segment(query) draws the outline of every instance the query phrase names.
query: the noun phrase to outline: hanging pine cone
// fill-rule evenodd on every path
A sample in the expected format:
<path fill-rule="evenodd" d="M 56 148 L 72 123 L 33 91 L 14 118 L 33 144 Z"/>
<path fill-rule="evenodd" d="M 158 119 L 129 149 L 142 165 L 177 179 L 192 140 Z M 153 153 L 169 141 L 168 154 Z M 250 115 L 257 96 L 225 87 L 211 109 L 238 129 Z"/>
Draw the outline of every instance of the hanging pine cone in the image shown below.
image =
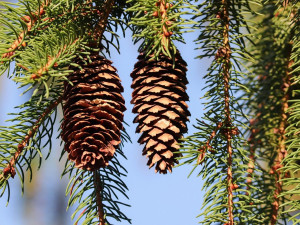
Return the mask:
<path fill-rule="evenodd" d="M 190 100 L 185 90 L 188 82 L 186 76 L 186 63 L 181 57 L 178 52 L 175 57 L 175 66 L 173 69 L 173 60 L 161 54 L 158 61 L 150 60 L 151 56 L 145 58 L 145 54 L 141 53 L 138 58 L 139 60 L 135 65 L 134 69 L 130 76 L 134 79 L 131 87 L 134 89 L 132 94 L 133 98 L 131 102 L 134 105 L 133 112 L 138 114 L 134 120 L 135 123 L 139 123 L 136 132 L 142 134 L 139 140 L 139 144 L 145 144 L 143 151 L 143 155 L 147 155 L 149 159 L 147 164 L 150 168 L 156 164 L 155 172 L 166 173 L 168 169 L 171 173 L 173 165 L 178 162 L 174 159 L 180 155 L 173 153 L 179 150 L 179 140 L 187 130 L 186 121 L 190 115 L 186 101 Z"/>
<path fill-rule="evenodd" d="M 91 55 L 90 57 L 92 62 L 85 64 L 83 60 L 78 60 L 75 62 L 82 67 L 82 70 L 76 67 L 70 68 L 75 71 L 68 77 L 72 84 L 65 82 L 63 111 L 64 113 L 64 121 L 62 124 L 62 138 L 65 142 L 65 150 L 69 153 L 68 158 L 75 162 L 75 167 L 92 171 L 107 166 L 109 161 L 113 156 L 116 148 L 120 142 L 120 130 L 122 129 L 123 113 L 125 111 L 124 100 L 120 92 L 124 92 L 115 68 L 111 66 L 112 62 L 98 55 Z M 84 60 L 88 62 L 87 58 Z"/>

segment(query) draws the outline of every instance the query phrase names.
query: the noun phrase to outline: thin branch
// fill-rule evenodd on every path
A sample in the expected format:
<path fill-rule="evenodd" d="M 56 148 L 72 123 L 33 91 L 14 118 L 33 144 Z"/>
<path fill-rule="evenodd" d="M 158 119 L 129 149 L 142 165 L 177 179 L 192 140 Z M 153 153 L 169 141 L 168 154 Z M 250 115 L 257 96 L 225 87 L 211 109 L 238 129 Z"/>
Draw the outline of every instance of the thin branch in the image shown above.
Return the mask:
<path fill-rule="evenodd" d="M 288 106 L 288 101 L 290 97 L 289 88 L 291 84 L 290 69 L 293 63 L 292 61 L 288 61 L 288 64 L 286 68 L 286 75 L 283 79 L 283 90 L 284 94 L 281 103 L 281 114 L 280 116 L 281 120 L 279 126 L 280 127 L 274 131 L 279 134 L 278 144 L 277 151 L 277 157 L 272 168 L 271 167 L 270 173 L 275 175 L 275 183 L 274 200 L 272 204 L 272 208 L 271 225 L 275 225 L 277 221 L 278 214 L 280 201 L 279 196 L 282 191 L 282 181 L 280 181 L 283 177 L 282 171 L 279 169 L 283 167 L 282 160 L 287 157 L 287 151 L 285 143 L 286 141 L 286 136 L 285 136 L 287 124 L 288 114 L 287 116 Z M 290 58 L 292 46 L 288 45 L 288 58 Z"/>
<path fill-rule="evenodd" d="M 42 75 L 44 73 L 48 71 L 51 67 L 52 66 L 58 66 L 55 62 L 55 61 L 69 45 L 65 45 L 54 57 L 48 56 L 48 62 L 41 68 L 37 70 L 38 71 L 32 74 L 31 75 L 30 79 L 34 80 L 39 79 Z M 75 44 L 78 40 L 77 38 L 71 45 Z M 24 66 L 17 64 L 19 66 L 24 69 Z"/>
<path fill-rule="evenodd" d="M 94 182 L 96 198 L 98 210 L 99 224 L 100 225 L 105 225 L 104 213 L 102 199 L 102 194 L 101 196 L 102 190 L 102 186 L 100 178 L 100 173 L 99 175 L 97 171 L 94 171 L 93 174 L 94 178 Z"/>
<path fill-rule="evenodd" d="M 8 48 L 8 52 L 3 54 L 1 58 L 8 58 L 14 55 L 15 51 L 19 49 L 21 44 L 26 34 L 31 31 L 31 30 L 34 25 L 38 20 L 41 16 L 45 14 L 45 6 L 48 6 L 51 1 L 52 0 L 46 0 L 44 5 L 43 3 L 38 10 L 36 12 L 32 13 L 32 18 L 29 16 L 25 16 L 21 18 L 26 24 L 27 25 L 27 29 L 23 31 L 19 34 L 17 38 L 11 45 L 12 46 Z M 25 46 L 25 44 L 23 44 L 21 45 Z"/>
<path fill-rule="evenodd" d="M 100 16 L 100 20 L 98 24 L 95 29 L 95 36 L 100 40 L 102 40 L 103 35 L 106 27 L 107 26 L 108 18 L 113 8 L 114 4 L 114 0 L 105 0 L 107 1 L 103 4 L 102 15 Z"/>
<path fill-rule="evenodd" d="M 162 37 L 161 42 L 164 47 L 167 48 L 169 47 L 170 40 L 170 36 L 174 33 L 173 32 L 168 30 L 168 27 L 171 26 L 172 22 L 170 21 L 169 20 L 167 16 L 167 9 L 173 6 L 173 5 L 169 3 L 165 3 L 165 0 L 159 0 L 156 4 L 158 7 L 159 5 L 159 11 L 154 12 L 153 15 L 154 17 L 158 17 L 160 13 L 161 17 L 162 31 Z"/>
<path fill-rule="evenodd" d="M 223 38 L 223 46 L 218 52 L 223 53 L 224 57 L 224 62 L 222 66 L 223 70 L 224 81 L 224 85 L 225 117 L 225 126 L 231 127 L 230 101 L 229 87 L 230 73 L 230 65 L 231 51 L 229 41 L 229 13 L 228 4 L 229 4 L 227 0 L 222 0 L 223 9 L 221 20 L 222 18 L 224 25 Z M 226 134 L 225 136 L 227 140 L 227 149 L 228 157 L 227 162 L 228 166 L 227 173 L 227 179 L 228 201 L 228 214 L 229 220 L 227 225 L 234 225 L 233 206 L 233 190 L 235 189 L 235 185 L 233 185 L 232 164 L 232 142 L 231 144 L 232 135 L 231 128 Z"/>
<path fill-rule="evenodd" d="M 34 124 L 31 130 L 29 130 L 27 135 L 25 137 L 22 142 L 18 144 L 17 150 L 13 156 L 10 161 L 7 165 L 3 170 L 3 174 L 0 175 L 0 179 L 8 177 L 9 174 L 13 179 L 16 173 L 14 167 L 19 157 L 22 153 L 24 149 L 27 145 L 29 141 L 35 134 L 46 117 L 57 105 L 61 103 L 62 99 L 62 97 L 60 97 L 46 109 L 39 118 Z"/>
<path fill-rule="evenodd" d="M 247 173 L 248 171 L 247 178 L 246 182 L 247 184 L 247 190 L 249 190 L 252 183 L 252 175 L 254 171 L 255 159 L 255 146 L 257 141 L 256 140 L 255 136 L 258 132 L 258 130 L 254 128 L 251 128 L 250 133 L 250 138 L 249 136 L 248 142 L 250 146 L 249 151 L 250 149 L 249 158 L 248 166 Z M 250 126 L 255 126 L 255 125 L 258 121 L 258 116 L 254 119 L 250 120 Z M 248 196 L 248 191 L 247 194 Z"/>
<path fill-rule="evenodd" d="M 197 160 L 197 164 L 201 164 L 202 163 L 205 156 L 205 152 L 208 150 L 212 152 L 214 151 L 210 148 L 212 148 L 210 144 L 212 140 L 216 135 L 216 134 L 221 127 L 223 126 L 223 122 L 219 122 L 216 127 L 214 131 L 212 132 L 205 145 L 198 149 L 198 150 L 200 153 Z"/>

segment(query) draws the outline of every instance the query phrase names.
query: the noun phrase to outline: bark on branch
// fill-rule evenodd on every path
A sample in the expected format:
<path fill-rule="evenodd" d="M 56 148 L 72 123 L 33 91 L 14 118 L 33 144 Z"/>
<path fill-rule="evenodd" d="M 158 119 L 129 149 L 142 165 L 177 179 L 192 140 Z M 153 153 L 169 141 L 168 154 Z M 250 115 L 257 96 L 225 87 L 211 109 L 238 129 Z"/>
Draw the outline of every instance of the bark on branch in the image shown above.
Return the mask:
<path fill-rule="evenodd" d="M 100 178 L 100 174 L 96 171 L 93 172 L 94 180 L 95 192 L 96 196 L 97 206 L 99 221 L 99 225 L 105 225 L 104 212 L 103 207 L 102 196 L 101 194 L 103 189 Z"/>
<path fill-rule="evenodd" d="M 222 69 L 224 82 L 224 95 L 225 109 L 224 107 L 225 115 L 225 125 L 231 127 L 231 123 L 230 100 L 230 95 L 229 91 L 230 87 L 229 83 L 230 77 L 230 67 L 231 51 L 229 41 L 229 8 L 228 4 L 229 4 L 228 0 L 222 0 L 223 10 L 221 19 L 223 20 L 223 24 L 224 28 L 223 33 L 223 45 L 220 50 L 224 56 L 224 60 L 222 65 Z M 228 202 L 228 216 L 229 220 L 227 224 L 230 225 L 234 225 L 233 204 L 233 190 L 235 189 L 235 185 L 233 184 L 232 165 L 232 156 L 233 152 L 231 140 L 232 138 L 232 132 L 226 132 L 225 136 L 227 140 L 227 155 L 228 153 L 227 164 L 228 167 L 227 172 L 227 180 Z"/>

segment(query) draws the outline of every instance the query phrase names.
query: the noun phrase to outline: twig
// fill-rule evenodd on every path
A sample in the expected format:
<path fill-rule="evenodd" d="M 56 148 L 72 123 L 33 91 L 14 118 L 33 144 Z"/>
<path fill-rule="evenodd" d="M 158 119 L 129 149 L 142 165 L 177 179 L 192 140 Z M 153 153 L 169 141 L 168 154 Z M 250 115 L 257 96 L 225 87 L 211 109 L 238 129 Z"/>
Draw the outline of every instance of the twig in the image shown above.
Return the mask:
<path fill-rule="evenodd" d="M 103 189 L 98 172 L 97 171 L 93 171 L 94 180 L 94 184 L 95 188 L 96 197 L 98 212 L 99 221 L 99 225 L 105 225 L 104 213 L 102 199 L 101 193 Z"/>
<path fill-rule="evenodd" d="M 33 137 L 41 124 L 47 115 L 62 101 L 62 97 L 59 97 L 57 100 L 46 109 L 35 123 L 32 128 L 25 137 L 22 142 L 18 144 L 18 149 L 13 156 L 10 161 L 7 165 L 3 170 L 3 174 L 0 175 L 0 178 L 4 177 L 5 178 L 9 176 L 10 174 L 13 179 L 16 173 L 14 167 L 16 163 L 19 156 L 20 156 L 24 149 L 27 145 L 31 137 L 32 138 Z"/>
<path fill-rule="evenodd" d="M 44 72 L 47 72 L 50 68 L 50 67 L 53 63 L 61 54 L 62 50 L 61 49 L 55 57 L 52 57 L 48 56 L 48 60 L 49 60 L 46 64 L 35 73 L 31 74 L 31 75 L 30 79 L 35 80 L 40 78 Z M 65 50 L 65 47 L 64 48 Z"/>
<path fill-rule="evenodd" d="M 162 37 L 161 41 L 164 47 L 167 48 L 169 47 L 170 37 L 173 33 L 172 31 L 169 31 L 168 27 L 171 26 L 172 22 L 170 21 L 169 20 L 167 16 L 167 9 L 172 7 L 173 5 L 169 3 L 165 3 L 165 0 L 159 0 L 156 4 L 158 7 L 159 5 L 159 11 L 154 12 L 153 16 L 157 17 L 159 16 L 158 14 L 162 15 L 161 16 L 162 29 L 163 33 L 162 32 Z"/>
<path fill-rule="evenodd" d="M 258 133 L 258 129 L 256 128 L 255 127 L 258 122 L 261 115 L 261 113 L 258 113 L 255 118 L 256 119 L 251 119 L 250 122 L 251 129 L 250 130 L 250 136 L 248 140 L 250 147 L 249 151 L 250 150 L 248 166 L 247 173 L 248 171 L 246 183 L 247 185 L 247 190 L 249 190 L 252 183 L 252 175 L 254 171 L 255 157 L 255 146 L 258 142 L 256 139 L 256 134 Z M 248 191 L 246 194 L 248 195 Z"/>
<path fill-rule="evenodd" d="M 223 59 L 224 57 L 224 62 L 222 66 L 223 70 L 224 82 L 224 93 L 225 109 L 224 107 L 225 113 L 225 125 L 231 126 L 230 103 L 229 85 L 230 73 L 230 63 L 231 51 L 229 41 L 229 17 L 228 4 L 229 4 L 227 0 L 222 0 L 223 10 L 221 13 L 222 16 L 220 17 L 223 21 L 224 25 L 223 38 L 223 46 L 219 49 L 218 53 L 222 53 Z M 228 201 L 228 216 L 229 220 L 227 225 L 234 225 L 233 206 L 233 190 L 237 187 L 233 184 L 232 165 L 232 154 L 233 152 L 231 143 L 232 133 L 231 131 L 227 131 L 225 136 L 227 140 L 227 149 L 228 157 L 227 162 L 228 166 L 227 173 L 227 179 Z"/>
<path fill-rule="evenodd" d="M 199 164 L 201 164 L 204 158 L 206 150 L 213 151 L 211 150 L 211 146 L 210 144 L 212 140 L 216 135 L 216 134 L 221 127 L 223 126 L 223 122 L 219 122 L 216 127 L 214 131 L 212 132 L 205 145 L 198 149 L 198 150 L 200 153 L 198 157 L 197 162 Z"/>
<path fill-rule="evenodd" d="M 55 63 L 54 63 L 55 61 L 69 45 L 65 45 L 57 54 L 57 55 L 53 57 L 49 56 L 48 57 L 48 61 L 42 68 L 38 69 L 36 73 L 31 74 L 31 75 L 30 79 L 35 80 L 41 77 L 43 73 L 48 71 L 53 63 L 53 66 L 59 66 Z M 77 38 L 71 45 L 77 42 L 78 40 Z M 23 68 L 25 67 L 19 64 L 18 65 L 19 67 Z"/>
<path fill-rule="evenodd" d="M 114 4 L 114 0 L 105 0 L 107 1 L 103 4 L 102 15 L 100 16 L 100 20 L 98 24 L 95 29 L 95 36 L 100 40 L 102 40 L 103 35 L 106 27 L 107 26 L 108 18 L 113 8 Z"/>
<path fill-rule="evenodd" d="M 274 131 L 279 134 L 277 154 L 277 157 L 275 161 L 273 166 L 270 171 L 271 174 L 274 174 L 275 178 L 275 185 L 274 200 L 272 204 L 272 208 L 271 225 L 275 225 L 277 221 L 278 214 L 280 201 L 279 196 L 282 191 L 282 181 L 279 180 L 281 180 L 283 175 L 280 169 L 281 168 L 283 167 L 282 161 L 287 155 L 287 151 L 285 143 L 286 139 L 285 132 L 286 134 L 287 121 L 288 115 L 287 115 L 289 95 L 289 88 L 291 84 L 290 74 L 290 69 L 293 63 L 292 61 L 289 61 L 286 70 L 286 75 L 283 79 L 283 89 L 284 95 L 281 101 L 281 117 L 280 115 L 281 120 L 279 126 L 280 127 Z M 291 58 L 290 57 L 292 46 L 288 46 L 289 50 L 288 58 Z"/>
<path fill-rule="evenodd" d="M 43 3 L 41 6 L 36 12 L 32 13 L 32 18 L 29 16 L 25 16 L 21 18 L 26 24 L 27 25 L 27 29 L 19 34 L 17 38 L 11 45 L 12 46 L 8 48 L 8 52 L 3 54 L 1 58 L 8 58 L 14 55 L 15 51 L 19 49 L 22 42 L 26 34 L 31 31 L 32 28 L 37 21 L 38 19 L 38 17 L 40 17 L 45 14 L 45 9 L 44 11 L 45 6 L 48 6 L 51 1 L 52 0 L 46 0 L 44 5 Z"/>

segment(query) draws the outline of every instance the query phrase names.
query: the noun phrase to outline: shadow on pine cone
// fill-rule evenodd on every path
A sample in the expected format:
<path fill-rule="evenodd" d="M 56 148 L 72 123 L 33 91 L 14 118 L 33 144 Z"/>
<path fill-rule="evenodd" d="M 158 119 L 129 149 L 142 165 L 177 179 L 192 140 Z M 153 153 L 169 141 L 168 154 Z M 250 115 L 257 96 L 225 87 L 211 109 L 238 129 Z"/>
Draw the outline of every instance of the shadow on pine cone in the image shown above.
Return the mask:
<path fill-rule="evenodd" d="M 82 67 L 82 70 L 76 67 L 71 68 L 74 72 L 67 77 L 73 84 L 65 82 L 63 111 L 64 115 L 64 121 L 62 124 L 62 138 L 65 142 L 65 150 L 69 153 L 68 158 L 75 162 L 75 167 L 92 171 L 108 165 L 109 161 L 113 156 L 116 148 L 120 143 L 120 130 L 122 129 L 123 113 L 125 110 L 124 99 L 120 93 L 124 91 L 115 68 L 111 66 L 112 62 L 98 55 L 90 55 L 91 63 L 86 57 L 84 61 L 76 59 L 76 63 Z"/>
<path fill-rule="evenodd" d="M 151 56 L 145 58 L 145 54 L 141 53 L 138 58 L 139 61 L 135 64 L 134 69 L 130 76 L 134 79 L 131 87 L 135 90 L 131 93 L 133 98 L 131 102 L 134 105 L 133 112 L 138 114 L 134 120 L 135 123 L 139 123 L 136 132 L 142 134 L 139 140 L 139 144 L 145 144 L 143 151 L 143 155 L 147 155 L 149 168 L 156 164 L 155 172 L 166 173 L 168 169 L 171 173 L 174 163 L 178 163 L 176 159 L 181 154 L 174 154 L 179 148 L 179 139 L 182 138 L 182 134 L 187 132 L 187 128 L 186 123 L 190 115 L 186 102 L 189 98 L 185 90 L 188 82 L 186 76 L 186 63 L 177 51 L 175 58 L 175 66 L 173 69 L 173 60 L 164 55 L 160 55 L 158 61 L 150 60 Z"/>

